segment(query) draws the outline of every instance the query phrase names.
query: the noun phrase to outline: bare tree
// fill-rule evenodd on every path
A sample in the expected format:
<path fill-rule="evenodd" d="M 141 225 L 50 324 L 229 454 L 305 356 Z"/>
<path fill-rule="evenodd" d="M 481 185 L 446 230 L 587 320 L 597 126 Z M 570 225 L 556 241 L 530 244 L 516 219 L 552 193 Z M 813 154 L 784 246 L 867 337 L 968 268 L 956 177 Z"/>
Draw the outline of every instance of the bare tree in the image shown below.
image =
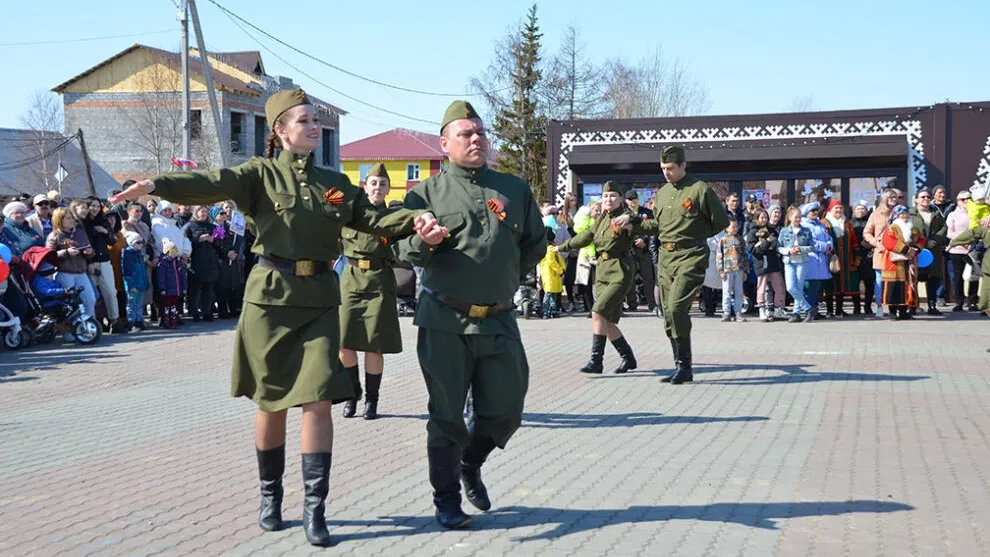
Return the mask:
<path fill-rule="evenodd" d="M 606 64 L 604 83 L 609 116 L 616 118 L 639 118 L 696 115 L 706 113 L 711 107 L 707 86 L 692 75 L 680 59 L 669 60 L 658 45 L 653 51 L 635 64 L 630 64 L 621 59 L 613 59 Z"/>
<path fill-rule="evenodd" d="M 30 166 L 31 170 L 40 184 L 47 190 L 52 189 L 55 181 L 54 174 L 58 162 L 54 165 L 50 164 L 49 158 L 57 153 L 51 153 L 64 140 L 60 135 L 64 127 L 63 109 L 59 96 L 48 91 L 41 90 L 34 93 L 29 109 L 21 118 L 22 125 L 30 131 L 30 140 L 27 145 L 21 147 L 21 151 L 26 155 L 39 158 L 38 163 Z M 57 154 L 60 162 L 61 150 Z"/>
<path fill-rule="evenodd" d="M 792 100 L 790 108 L 787 112 L 808 112 L 814 110 L 816 103 L 814 94 L 810 94 L 804 96 L 795 98 Z"/>
<path fill-rule="evenodd" d="M 550 61 L 545 74 L 544 95 L 549 117 L 560 119 L 583 119 L 598 118 L 605 114 L 605 95 L 602 69 L 591 63 L 586 54 L 586 46 L 580 38 L 578 30 L 572 24 L 565 29 L 559 51 Z"/>
<path fill-rule="evenodd" d="M 139 100 L 131 105 L 119 107 L 129 124 L 125 129 L 117 130 L 118 139 L 130 144 L 144 155 L 145 169 L 147 173 L 161 174 L 171 168 L 171 158 L 176 156 L 181 152 L 183 122 L 180 73 L 170 66 L 156 64 L 147 69 L 137 83 Z"/>

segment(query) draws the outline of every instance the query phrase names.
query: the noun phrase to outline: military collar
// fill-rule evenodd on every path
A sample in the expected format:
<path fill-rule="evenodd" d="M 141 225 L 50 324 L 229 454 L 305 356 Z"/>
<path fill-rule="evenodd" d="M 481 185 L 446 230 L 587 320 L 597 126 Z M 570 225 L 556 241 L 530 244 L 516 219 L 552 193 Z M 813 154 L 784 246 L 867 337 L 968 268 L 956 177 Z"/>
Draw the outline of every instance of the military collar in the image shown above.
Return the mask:
<path fill-rule="evenodd" d="M 278 161 L 295 169 L 309 170 L 312 166 L 313 154 L 311 153 L 304 155 L 294 153 L 284 149 L 279 152 Z"/>
<path fill-rule="evenodd" d="M 621 215 L 625 213 L 627 209 L 624 207 L 620 206 L 608 213 L 606 215 L 613 218 Z"/>
<path fill-rule="evenodd" d="M 672 183 L 675 187 L 679 188 L 684 187 L 691 185 L 698 180 L 690 174 L 686 174 L 683 178 L 677 182 Z"/>
<path fill-rule="evenodd" d="M 486 164 L 478 168 L 470 168 L 462 167 L 451 163 L 447 171 L 454 176 L 476 181 L 480 181 L 485 178 L 489 170 Z"/>

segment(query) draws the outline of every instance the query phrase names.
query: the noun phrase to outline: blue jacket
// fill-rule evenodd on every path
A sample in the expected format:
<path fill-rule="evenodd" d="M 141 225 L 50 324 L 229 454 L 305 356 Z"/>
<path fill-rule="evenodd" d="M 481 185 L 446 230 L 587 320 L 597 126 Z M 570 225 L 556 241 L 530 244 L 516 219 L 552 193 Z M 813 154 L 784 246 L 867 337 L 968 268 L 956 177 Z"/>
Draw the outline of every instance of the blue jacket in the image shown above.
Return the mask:
<path fill-rule="evenodd" d="M 187 289 L 187 274 L 186 267 L 177 259 L 163 254 L 159 261 L 156 271 L 157 282 L 159 291 L 165 291 L 165 295 L 170 296 L 181 296 Z"/>
<path fill-rule="evenodd" d="M 15 256 L 21 257 L 26 250 L 32 247 L 45 247 L 45 239 L 40 236 L 26 220 L 21 226 L 17 224 L 12 220 L 5 217 L 2 234 L 4 241 L 11 249 Z"/>
<path fill-rule="evenodd" d="M 826 252 L 831 253 L 834 249 L 833 241 L 830 234 L 824 224 L 819 221 L 812 221 L 804 218 L 801 225 L 807 227 L 811 230 L 814 251 L 811 255 L 811 264 L 807 276 L 807 280 L 822 280 L 831 279 L 832 277 L 828 267 L 830 256 Z"/>
<path fill-rule="evenodd" d="M 55 298 L 59 297 L 65 294 L 65 290 L 59 283 L 47 276 L 40 274 L 35 274 L 31 281 L 31 289 L 38 298 L 43 302 Z"/>
<path fill-rule="evenodd" d="M 789 225 L 782 228 L 778 237 L 777 250 L 783 257 L 784 264 L 796 265 L 809 264 L 810 260 L 810 254 L 814 251 L 814 247 L 811 230 L 805 226 L 801 226 L 797 232 L 797 244 L 801 251 L 799 255 L 791 255 L 789 252 L 795 243 L 795 230 Z"/>
<path fill-rule="evenodd" d="M 135 250 L 131 247 L 127 247 L 122 251 L 121 270 L 126 292 L 130 293 L 132 289 L 142 292 L 146 291 L 149 287 L 144 259 L 144 255 L 142 251 Z"/>

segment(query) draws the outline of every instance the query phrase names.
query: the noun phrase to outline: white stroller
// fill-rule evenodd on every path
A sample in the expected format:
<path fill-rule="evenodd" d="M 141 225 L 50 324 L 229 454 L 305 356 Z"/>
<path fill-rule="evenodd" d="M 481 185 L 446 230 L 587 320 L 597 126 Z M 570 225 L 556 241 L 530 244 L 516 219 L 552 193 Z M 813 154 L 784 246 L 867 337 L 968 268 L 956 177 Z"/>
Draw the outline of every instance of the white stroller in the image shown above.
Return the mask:
<path fill-rule="evenodd" d="M 0 302 L 0 335 L 2 338 L 3 345 L 9 349 L 15 350 L 26 347 L 30 342 L 31 338 L 30 333 L 22 327 L 20 318 L 16 316 L 6 307 Z M 0 295 L 4 294 L 9 286 L 10 280 L 9 278 L 0 283 Z"/>

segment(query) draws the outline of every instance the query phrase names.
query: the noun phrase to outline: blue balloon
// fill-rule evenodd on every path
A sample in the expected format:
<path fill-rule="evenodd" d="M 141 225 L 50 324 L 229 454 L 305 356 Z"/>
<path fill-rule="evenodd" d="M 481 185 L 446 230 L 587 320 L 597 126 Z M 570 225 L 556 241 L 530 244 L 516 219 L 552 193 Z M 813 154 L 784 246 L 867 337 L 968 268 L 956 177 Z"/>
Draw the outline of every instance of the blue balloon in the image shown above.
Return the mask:
<path fill-rule="evenodd" d="M 10 248 L 6 245 L 0 243 L 0 257 L 4 262 L 9 264 L 12 259 L 12 252 Z"/>
<path fill-rule="evenodd" d="M 930 266 L 934 261 L 934 257 L 931 251 L 927 249 L 922 249 L 918 255 L 918 268 L 926 268 Z"/>

